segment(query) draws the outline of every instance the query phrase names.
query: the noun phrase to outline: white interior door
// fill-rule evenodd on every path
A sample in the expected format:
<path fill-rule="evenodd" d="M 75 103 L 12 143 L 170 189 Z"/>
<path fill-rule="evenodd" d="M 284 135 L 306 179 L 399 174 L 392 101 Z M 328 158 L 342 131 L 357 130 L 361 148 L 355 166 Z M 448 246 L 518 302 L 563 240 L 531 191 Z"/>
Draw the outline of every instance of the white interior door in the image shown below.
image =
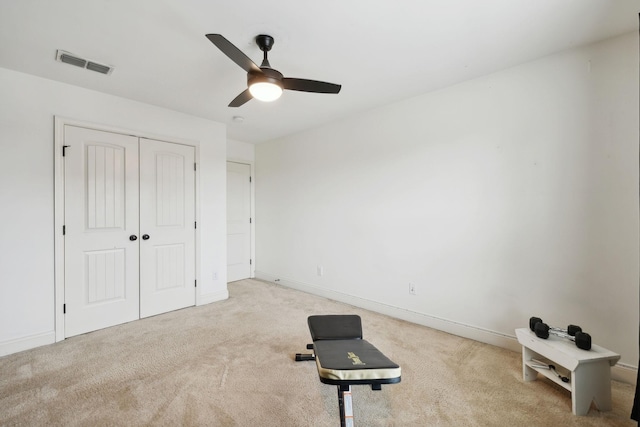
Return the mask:
<path fill-rule="evenodd" d="M 251 167 L 247 164 L 232 162 L 227 162 L 227 272 L 228 282 L 249 278 L 251 274 Z"/>
<path fill-rule="evenodd" d="M 140 317 L 146 317 L 181 308 L 195 305 L 195 151 L 194 147 L 146 139 L 140 139 L 140 219 L 141 223 L 140 260 Z"/>
<path fill-rule="evenodd" d="M 124 135 L 81 128 L 67 125 L 64 129 L 65 153 L 65 336 L 71 336 L 138 319 L 139 315 L 139 277 L 138 200 L 138 138 Z"/>

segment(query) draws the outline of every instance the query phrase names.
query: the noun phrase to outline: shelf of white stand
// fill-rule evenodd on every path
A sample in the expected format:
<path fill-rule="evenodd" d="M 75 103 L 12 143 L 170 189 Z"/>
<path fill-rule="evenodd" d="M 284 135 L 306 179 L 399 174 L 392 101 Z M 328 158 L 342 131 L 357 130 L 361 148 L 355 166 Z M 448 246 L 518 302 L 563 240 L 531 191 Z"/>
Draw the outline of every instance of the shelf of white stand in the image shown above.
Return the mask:
<path fill-rule="evenodd" d="M 576 347 L 575 343 L 566 339 L 551 335 L 548 339 L 539 339 L 529 328 L 520 328 L 515 330 L 517 338 L 522 347 L 523 369 L 523 381 L 535 381 L 538 373 L 543 375 L 571 392 L 572 402 L 572 412 L 576 415 L 586 415 L 593 401 L 600 411 L 608 411 L 612 409 L 611 398 L 611 366 L 615 365 L 620 358 L 620 355 L 596 345 L 592 345 L 591 350 L 583 350 Z M 568 383 L 563 382 L 559 377 L 549 370 L 536 367 L 532 359 L 538 360 L 561 367 L 570 372 Z"/>

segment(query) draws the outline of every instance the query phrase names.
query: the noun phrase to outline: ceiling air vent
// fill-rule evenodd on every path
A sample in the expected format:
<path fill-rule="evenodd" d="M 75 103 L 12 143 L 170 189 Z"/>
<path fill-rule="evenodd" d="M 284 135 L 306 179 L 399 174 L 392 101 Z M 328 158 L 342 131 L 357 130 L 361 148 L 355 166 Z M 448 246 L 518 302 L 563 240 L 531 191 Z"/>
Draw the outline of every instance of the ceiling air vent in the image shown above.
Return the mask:
<path fill-rule="evenodd" d="M 77 55 L 61 50 L 57 50 L 56 56 L 56 60 L 65 63 L 87 69 L 93 71 L 108 75 L 113 71 L 113 67 L 95 62 L 94 61 L 82 58 Z"/>

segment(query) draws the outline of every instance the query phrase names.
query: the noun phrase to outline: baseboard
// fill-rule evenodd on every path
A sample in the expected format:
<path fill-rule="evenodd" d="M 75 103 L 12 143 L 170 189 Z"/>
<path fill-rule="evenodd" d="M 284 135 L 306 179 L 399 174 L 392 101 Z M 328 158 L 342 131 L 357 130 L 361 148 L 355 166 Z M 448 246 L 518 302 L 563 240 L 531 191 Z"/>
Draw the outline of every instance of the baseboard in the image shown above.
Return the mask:
<path fill-rule="evenodd" d="M 518 352 L 521 352 L 521 346 L 514 335 L 504 334 L 475 326 L 418 312 L 373 301 L 363 298 L 304 283 L 261 271 L 256 271 L 255 278 L 315 295 L 327 298 L 410 322 L 428 327 L 462 337 Z M 612 379 L 631 384 L 636 384 L 637 368 L 626 364 L 618 364 L 611 369 Z"/>
<path fill-rule="evenodd" d="M 228 289 L 224 289 L 224 290 L 212 293 L 202 295 L 198 295 L 197 300 L 197 306 L 203 305 L 224 300 L 229 299 L 229 294 Z"/>
<path fill-rule="evenodd" d="M 0 343 L 0 357 L 45 345 L 51 344 L 55 343 L 55 332 L 53 331 L 38 334 L 7 341 Z"/>
<path fill-rule="evenodd" d="M 637 381 L 637 372 L 638 368 L 625 364 L 619 363 L 611 368 L 611 375 L 612 379 L 618 381 L 634 385 L 636 385 Z"/>

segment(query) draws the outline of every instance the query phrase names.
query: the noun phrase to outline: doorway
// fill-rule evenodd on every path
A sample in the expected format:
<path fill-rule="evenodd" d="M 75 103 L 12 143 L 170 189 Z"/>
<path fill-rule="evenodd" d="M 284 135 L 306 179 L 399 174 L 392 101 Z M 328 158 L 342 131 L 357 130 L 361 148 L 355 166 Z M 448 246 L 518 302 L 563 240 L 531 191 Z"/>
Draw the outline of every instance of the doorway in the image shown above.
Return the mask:
<path fill-rule="evenodd" d="M 251 277 L 253 264 L 251 247 L 252 239 L 252 228 L 253 220 L 251 214 L 251 187 L 252 183 L 251 170 L 251 165 L 243 163 L 228 161 L 227 166 L 227 281 L 231 282 Z"/>

